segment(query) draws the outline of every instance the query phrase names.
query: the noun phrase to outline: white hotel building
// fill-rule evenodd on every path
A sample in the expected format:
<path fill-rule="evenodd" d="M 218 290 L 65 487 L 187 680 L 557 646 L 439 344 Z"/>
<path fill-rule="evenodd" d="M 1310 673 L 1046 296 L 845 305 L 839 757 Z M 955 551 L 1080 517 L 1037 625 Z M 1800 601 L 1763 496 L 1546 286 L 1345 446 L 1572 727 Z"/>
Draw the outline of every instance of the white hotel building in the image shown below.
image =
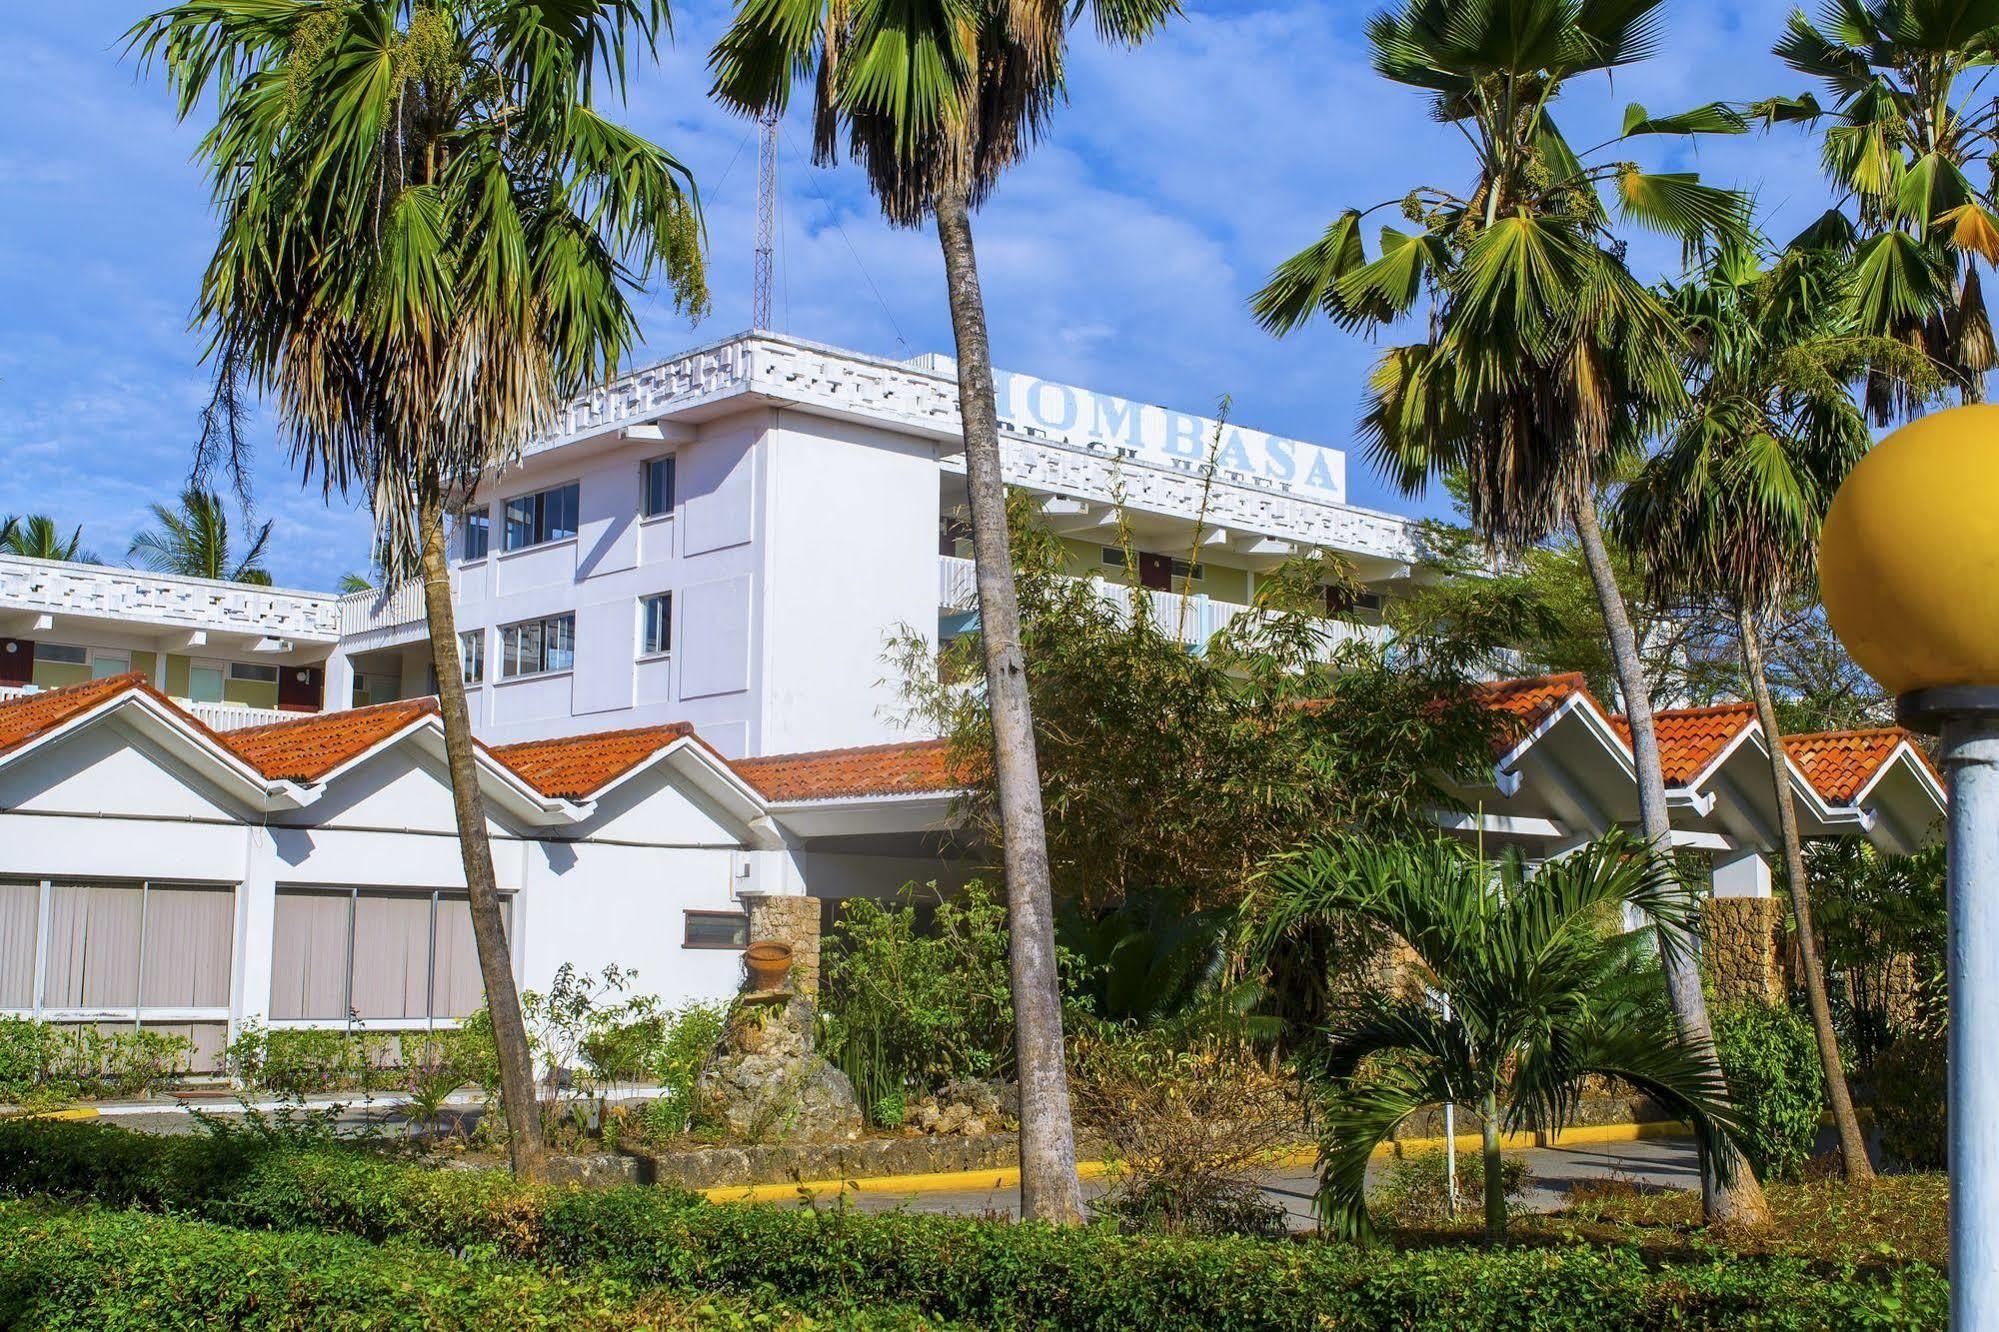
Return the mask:
<path fill-rule="evenodd" d="M 522 983 L 543 986 L 560 964 L 636 966 L 644 987 L 671 1000 L 732 990 L 747 904 L 892 891 L 907 882 L 960 878 L 951 837 L 952 776 L 936 743 L 896 730 L 886 640 L 904 627 L 948 637 L 970 624 L 974 597 L 960 526 L 962 453 L 951 364 L 938 356 L 897 363 L 762 332 L 711 343 L 574 402 L 554 430 L 474 498 L 453 537 L 455 591 L 500 883 Z M 185 1030 L 210 1052 L 241 1022 L 398 1027 L 456 1020 L 478 1002 L 420 603 L 412 587 L 343 598 L 0 556 L 0 1013 Z M 1258 575 L 1303 551 L 1332 551 L 1370 592 L 1336 633 L 1380 635 L 1367 608 L 1423 572 L 1409 521 L 1347 504 L 1342 452 L 1025 376 L 999 376 L 1004 468 L 1108 598 L 1145 595 L 1192 645 L 1247 609 Z M 1574 679 L 1497 685 L 1491 700 L 1519 725 L 1456 825 L 1545 854 L 1637 817 L 1627 736 Z M 1754 714 L 1738 708 L 1664 715 L 1678 836 L 1715 856 L 1717 893 L 1767 897 L 1774 816 Z M 1863 834 L 1894 850 L 1928 841 L 1944 797 L 1935 775 L 1903 733 L 1786 738 L 1807 835 Z M 1135 591 L 1118 566 L 1120 513 L 1139 551 Z"/>

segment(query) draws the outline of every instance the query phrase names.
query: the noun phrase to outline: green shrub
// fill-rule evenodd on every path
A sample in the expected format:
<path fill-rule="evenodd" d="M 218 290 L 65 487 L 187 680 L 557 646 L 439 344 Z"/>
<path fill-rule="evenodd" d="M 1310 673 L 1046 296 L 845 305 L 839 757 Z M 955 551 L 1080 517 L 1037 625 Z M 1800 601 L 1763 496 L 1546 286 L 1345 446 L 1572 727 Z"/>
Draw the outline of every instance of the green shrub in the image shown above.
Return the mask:
<path fill-rule="evenodd" d="M 728 1012 L 725 1005 L 709 1002 L 695 1002 L 665 1015 L 663 1034 L 649 1055 L 648 1070 L 659 1084 L 659 1095 L 648 1105 L 645 1113 L 648 1129 L 670 1135 L 682 1133 L 689 1127 L 695 1084 L 702 1068 L 718 1042 Z"/>
<path fill-rule="evenodd" d="M 1883 1149 L 1899 1163 L 1914 1169 L 1944 1170 L 1947 1153 L 1946 1061 L 1947 1036 L 1910 1033 L 1892 1042 L 1871 1068 L 1875 1095 L 1873 1110 Z"/>
<path fill-rule="evenodd" d="M 133 1097 L 151 1093 L 172 1080 L 184 1066 L 194 1046 L 189 1039 L 142 1028 L 125 1031 L 105 1031 L 89 1025 L 60 1025 L 16 1017 L 0 1018 L 0 1102 L 41 1105 L 83 1098 Z"/>
<path fill-rule="evenodd" d="M 1404 1226 L 1436 1225 L 1451 1219 L 1447 1154 L 1441 1149 L 1414 1152 L 1392 1162 L 1370 1200 L 1370 1209 L 1385 1221 Z M 1483 1155 L 1479 1150 L 1460 1150 L 1456 1155 L 1456 1219 L 1478 1224 L 1482 1215 L 1484 1178 Z M 1511 1213 L 1526 1182 L 1527 1166 L 1520 1158 L 1501 1155 L 1501 1188 Z"/>
<path fill-rule="evenodd" d="M 230 1074 L 250 1089 L 295 1100 L 337 1091 L 372 1092 L 396 1084 L 400 1045 L 396 1034 L 338 1029 L 269 1028 L 253 1021 L 244 1024 L 225 1052 Z"/>
<path fill-rule="evenodd" d="M 1797 1179 L 1814 1152 L 1825 1102 L 1823 1067 L 1810 1023 L 1790 1009 L 1754 1003 L 1718 1007 L 1713 1017 L 1716 1051 L 1744 1130 L 1742 1146 L 1759 1176 L 1766 1179 Z"/>
<path fill-rule="evenodd" d="M 1120 1235 L 1108 1228 L 1064 1229 L 931 1216 L 712 1204 L 673 1190 L 626 1187 L 597 1192 L 526 1187 L 496 1172 L 436 1172 L 359 1151 L 255 1152 L 194 1138 L 154 1139 L 92 1124 L 0 1123 L 0 1193 L 90 1198 L 162 1208 L 252 1229 L 335 1231 L 379 1241 L 404 1240 L 507 1257 L 669 1292 L 733 1292 L 817 1307 L 821 1300 L 897 1306 L 931 1318 L 990 1327 L 1056 1326 L 1090 1332 L 1137 1327 L 1245 1332 L 1324 1328 L 1481 1329 L 1936 1327 L 1945 1321 L 1948 1291 L 1943 1275 L 1919 1264 L 1858 1273 L 1779 1258 L 1708 1255 L 1655 1271 L 1635 1250 L 1584 1246 L 1393 1251 L 1347 1245 Z"/>
<path fill-rule="evenodd" d="M 400 1242 L 379 1247 L 347 1236 L 255 1232 L 126 1212 L 78 1211 L 12 1204 L 0 1207 L 0 1326 L 145 1332 L 167 1326 L 256 1328 L 361 1327 L 384 1330 L 457 1328 L 564 1329 L 801 1327 L 815 1329 L 883 1329 L 934 1326 L 897 1310 L 866 1312 L 815 1307 L 811 1319 L 758 1304 L 637 1290 L 615 1277 L 596 1274 L 550 1276 L 525 1266 Z"/>

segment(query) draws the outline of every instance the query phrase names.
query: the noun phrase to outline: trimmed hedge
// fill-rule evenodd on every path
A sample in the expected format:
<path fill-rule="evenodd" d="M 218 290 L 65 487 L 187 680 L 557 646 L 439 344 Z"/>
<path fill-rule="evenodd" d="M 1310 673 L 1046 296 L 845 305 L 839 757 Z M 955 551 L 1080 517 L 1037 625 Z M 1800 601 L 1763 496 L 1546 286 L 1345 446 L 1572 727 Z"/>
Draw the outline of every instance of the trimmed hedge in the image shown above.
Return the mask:
<path fill-rule="evenodd" d="M 677 1191 L 628 1187 L 598 1193 L 519 1187 L 502 1175 L 434 1171 L 351 1150 L 279 1153 L 224 1140 L 149 1138 L 90 1124 L 0 1124 L 0 1192 L 86 1199 L 180 1211 L 239 1226 L 340 1231 L 375 1240 L 404 1240 L 525 1259 L 545 1268 L 587 1270 L 641 1287 L 694 1292 L 767 1292 L 794 1306 L 817 1300 L 903 1305 L 938 1318 L 991 1326 L 1268 1332 L 1310 1328 L 1546 1329 L 1934 1327 L 1946 1320 L 1947 1288 L 1943 1275 L 1920 1265 L 1863 1273 L 1779 1259 L 1726 1256 L 1654 1270 L 1635 1250 L 1586 1247 L 1395 1251 L 1330 1244 L 1122 1237 L 1105 1227 L 1069 1230 L 938 1217 L 709 1204 Z"/>
<path fill-rule="evenodd" d="M 464 1259 L 407 1242 L 379 1246 L 338 1234 L 253 1232 L 138 1213 L 0 1203 L 0 1327 L 152 1332 L 164 1327 L 255 1328 L 347 1327 L 416 1332 L 447 1328 L 500 1328 L 529 1330 L 807 1328 L 825 1332 L 896 1332 L 940 1326 L 907 1312 L 834 1312 L 830 1318 L 807 1317 L 738 1300 L 713 1300 L 635 1289 L 627 1282 L 599 1274 L 556 1278 L 520 1264 Z"/>

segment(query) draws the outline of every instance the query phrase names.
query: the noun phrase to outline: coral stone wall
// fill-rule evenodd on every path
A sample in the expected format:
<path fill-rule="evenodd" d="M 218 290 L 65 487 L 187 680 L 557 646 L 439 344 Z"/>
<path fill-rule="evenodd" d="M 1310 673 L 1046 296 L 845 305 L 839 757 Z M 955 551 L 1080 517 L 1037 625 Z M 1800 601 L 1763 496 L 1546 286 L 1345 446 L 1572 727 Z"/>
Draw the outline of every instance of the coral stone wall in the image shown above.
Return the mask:
<path fill-rule="evenodd" d="M 819 990 L 821 929 L 821 904 L 818 898 L 800 895 L 748 895 L 749 943 L 772 941 L 790 944 L 793 954 L 791 981 L 796 993 L 808 998 L 816 998 Z"/>
<path fill-rule="evenodd" d="M 1782 932 L 1782 904 L 1776 897 L 1718 897 L 1708 899 L 1703 906 L 1703 967 L 1717 999 L 1722 1002 L 1755 1001 L 1773 1005 L 1785 1003 L 1787 987 L 1781 952 Z"/>

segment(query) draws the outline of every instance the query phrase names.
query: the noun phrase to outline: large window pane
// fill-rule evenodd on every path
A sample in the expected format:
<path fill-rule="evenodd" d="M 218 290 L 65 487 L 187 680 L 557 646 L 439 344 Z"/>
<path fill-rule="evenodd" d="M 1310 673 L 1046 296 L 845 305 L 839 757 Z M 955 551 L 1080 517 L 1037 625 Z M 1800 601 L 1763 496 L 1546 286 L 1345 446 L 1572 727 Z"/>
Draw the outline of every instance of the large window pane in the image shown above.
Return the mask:
<path fill-rule="evenodd" d="M 349 1001 L 356 1016 L 364 1020 L 418 1018 L 426 1016 L 431 914 L 429 894 L 362 894 L 356 899 L 354 923 L 353 982 Z"/>
<path fill-rule="evenodd" d="M 145 913 L 144 963 L 141 1002 L 144 1006 L 175 1007 L 226 1007 L 229 1001 L 234 894 L 226 889 L 153 885 L 149 890 Z"/>
<path fill-rule="evenodd" d="M 320 1019 L 343 1020 L 347 1017 L 346 980 L 350 894 L 282 891 L 277 894 L 273 943 L 271 1017 L 275 1019 Z"/>
<path fill-rule="evenodd" d="M 484 1004 L 484 993 L 471 922 L 469 899 L 463 895 L 440 895 L 437 916 L 436 972 L 432 990 L 432 1016 L 441 1019 L 463 1019 Z M 511 941 L 511 900 L 501 899 L 503 929 Z"/>
<path fill-rule="evenodd" d="M 648 461 L 644 466 L 644 515 L 655 516 L 671 513 L 675 502 L 675 459 L 670 456 Z"/>
<path fill-rule="evenodd" d="M 35 956 L 39 914 L 40 884 L 33 881 L 0 881 L 0 1009 L 29 1009 L 33 1007 Z"/>
<path fill-rule="evenodd" d="M 133 1007 L 137 1004 L 143 892 L 139 885 L 91 885 L 58 883 L 52 889 L 44 1006 L 54 1008 L 100 1008 Z"/>

